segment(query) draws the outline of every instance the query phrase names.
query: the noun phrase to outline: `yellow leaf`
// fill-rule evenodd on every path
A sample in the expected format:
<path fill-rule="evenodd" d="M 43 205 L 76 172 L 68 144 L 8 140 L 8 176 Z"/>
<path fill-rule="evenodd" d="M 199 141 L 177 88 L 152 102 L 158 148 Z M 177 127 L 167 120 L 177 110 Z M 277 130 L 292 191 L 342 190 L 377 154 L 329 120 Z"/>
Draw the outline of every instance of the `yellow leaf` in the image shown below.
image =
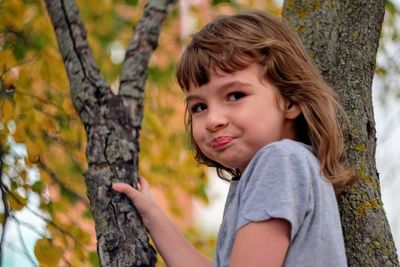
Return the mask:
<path fill-rule="evenodd" d="M 52 119 L 47 117 L 47 119 L 46 117 L 43 125 L 42 123 L 42 127 L 49 133 L 47 134 L 53 135 L 59 132 L 59 127 L 57 123 Z"/>
<path fill-rule="evenodd" d="M 52 178 L 50 177 L 48 172 L 43 170 L 40 170 L 40 176 L 41 180 L 43 183 L 44 184 L 50 184 L 52 182 Z"/>
<path fill-rule="evenodd" d="M 12 193 L 7 194 L 7 200 L 10 208 L 15 211 L 21 210 L 27 203 L 27 199 L 14 192 L 10 192 Z"/>
<path fill-rule="evenodd" d="M 0 54 L 0 60 L 1 64 L 0 66 L 3 67 L 6 65 L 6 66 L 15 65 L 16 62 L 12 51 L 11 49 L 9 49 L 2 51 Z M 4 79 L 3 77 L 2 79 Z"/>
<path fill-rule="evenodd" d="M 0 120 L 5 124 L 11 117 L 12 119 L 13 111 L 13 106 L 11 102 L 6 100 L 5 103 L 4 101 L 0 107 Z"/>
<path fill-rule="evenodd" d="M 24 143 L 26 138 L 25 127 L 26 127 L 26 123 L 20 121 L 17 125 L 16 130 L 13 135 L 13 137 L 16 143 Z"/>
<path fill-rule="evenodd" d="M 73 105 L 72 106 L 72 102 L 70 98 L 65 98 L 62 104 L 64 110 L 68 115 L 72 115 L 76 116 L 76 111 Z"/>
<path fill-rule="evenodd" d="M 25 143 L 28 153 L 28 158 L 31 164 L 32 163 L 38 163 L 38 162 L 40 158 L 40 148 L 36 143 L 26 140 L 26 143 Z"/>
<path fill-rule="evenodd" d="M 43 127 L 43 126 L 46 122 L 46 117 L 42 112 L 38 111 L 34 110 L 36 111 L 33 111 L 34 119 L 35 119 L 33 123 L 39 127 Z"/>
<path fill-rule="evenodd" d="M 34 251 L 36 257 L 39 262 L 45 266 L 58 266 L 58 262 L 59 262 L 62 255 L 62 250 L 61 248 L 54 245 L 50 240 L 46 238 L 42 238 L 36 242 Z"/>
<path fill-rule="evenodd" d="M 74 226 L 72 229 L 71 233 L 74 237 L 77 240 L 83 244 L 90 244 L 91 240 L 91 236 L 86 232 L 83 230 L 78 226 Z"/>

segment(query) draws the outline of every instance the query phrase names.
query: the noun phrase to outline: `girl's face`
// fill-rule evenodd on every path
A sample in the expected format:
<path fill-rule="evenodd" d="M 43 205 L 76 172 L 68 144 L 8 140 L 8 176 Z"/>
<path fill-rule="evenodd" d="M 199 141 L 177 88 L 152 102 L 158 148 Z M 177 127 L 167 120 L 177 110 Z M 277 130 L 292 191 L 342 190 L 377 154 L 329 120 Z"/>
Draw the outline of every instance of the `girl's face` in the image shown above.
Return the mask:
<path fill-rule="evenodd" d="M 295 140 L 294 120 L 301 112 L 298 106 L 290 103 L 279 96 L 279 92 L 273 85 L 261 78 L 261 73 L 257 64 L 253 64 L 243 70 L 228 74 L 211 74 L 209 82 L 203 86 L 191 88 L 187 96 L 187 106 L 192 118 L 192 132 L 194 140 L 204 155 L 228 168 L 238 169 L 242 172 L 259 149 L 270 143 L 287 138 Z"/>

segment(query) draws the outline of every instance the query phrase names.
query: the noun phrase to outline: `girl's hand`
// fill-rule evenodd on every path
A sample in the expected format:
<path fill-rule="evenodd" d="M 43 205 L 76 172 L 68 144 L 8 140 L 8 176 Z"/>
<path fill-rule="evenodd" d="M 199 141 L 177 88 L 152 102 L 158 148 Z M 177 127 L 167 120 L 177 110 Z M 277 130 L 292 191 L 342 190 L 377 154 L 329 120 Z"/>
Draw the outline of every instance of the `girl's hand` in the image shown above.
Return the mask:
<path fill-rule="evenodd" d="M 160 254 L 168 266 L 182 267 L 193 266 L 211 267 L 212 263 L 208 259 L 204 257 L 187 242 L 179 231 L 157 205 L 150 192 L 150 187 L 146 180 L 140 177 L 139 182 L 139 191 L 126 183 L 115 183 L 112 185 L 112 189 L 118 192 L 123 193 L 128 197 L 129 197 L 142 217 L 142 221 L 149 232 Z"/>
<path fill-rule="evenodd" d="M 120 193 L 124 194 L 129 198 L 130 198 L 136 208 L 140 214 L 142 218 L 143 222 L 146 227 L 149 227 L 149 222 L 151 222 L 152 216 L 155 212 L 159 211 L 159 208 L 151 194 L 149 185 L 147 181 L 143 177 L 139 177 L 139 191 L 128 184 L 124 183 L 115 183 L 112 185 L 112 189 Z"/>

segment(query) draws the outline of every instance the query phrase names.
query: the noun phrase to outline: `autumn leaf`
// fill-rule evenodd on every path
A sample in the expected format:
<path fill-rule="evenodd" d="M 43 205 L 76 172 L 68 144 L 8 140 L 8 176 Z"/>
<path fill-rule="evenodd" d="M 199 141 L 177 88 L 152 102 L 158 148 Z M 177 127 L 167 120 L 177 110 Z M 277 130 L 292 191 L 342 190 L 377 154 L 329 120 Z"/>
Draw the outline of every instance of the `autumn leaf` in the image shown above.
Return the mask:
<path fill-rule="evenodd" d="M 22 209 L 26 206 L 27 202 L 27 199 L 15 192 L 9 192 L 7 195 L 7 199 L 10 209 L 15 210 L 13 211 L 18 211 Z"/>
<path fill-rule="evenodd" d="M 35 255 L 39 262 L 48 266 L 58 266 L 58 264 L 62 255 L 63 249 L 53 244 L 50 239 L 44 238 L 42 238 L 36 242 L 34 250 Z"/>

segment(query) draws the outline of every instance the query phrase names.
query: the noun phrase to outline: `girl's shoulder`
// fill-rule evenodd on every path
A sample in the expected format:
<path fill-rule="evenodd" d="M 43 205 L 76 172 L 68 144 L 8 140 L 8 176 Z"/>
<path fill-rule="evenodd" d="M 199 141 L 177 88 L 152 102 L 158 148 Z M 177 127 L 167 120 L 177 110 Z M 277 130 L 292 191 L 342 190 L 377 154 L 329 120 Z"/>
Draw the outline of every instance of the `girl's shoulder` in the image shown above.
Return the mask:
<path fill-rule="evenodd" d="M 307 145 L 303 143 L 287 139 L 285 139 L 280 141 L 269 144 L 259 150 L 250 162 L 242 175 L 241 179 L 244 186 L 251 181 L 251 183 L 256 183 L 269 184 L 279 182 L 290 184 L 296 184 L 300 187 L 304 187 L 308 191 L 313 183 L 319 183 L 323 180 L 320 168 L 320 162 L 314 154 L 311 146 Z M 280 177 L 280 179 L 276 179 L 276 177 Z"/>
<path fill-rule="evenodd" d="M 265 158 L 266 159 L 286 157 L 293 158 L 301 160 L 309 160 L 318 161 L 313 151 L 312 146 L 296 141 L 289 139 L 282 139 L 284 140 L 277 141 L 269 144 L 260 149 L 256 154 L 253 159 L 254 160 Z"/>

